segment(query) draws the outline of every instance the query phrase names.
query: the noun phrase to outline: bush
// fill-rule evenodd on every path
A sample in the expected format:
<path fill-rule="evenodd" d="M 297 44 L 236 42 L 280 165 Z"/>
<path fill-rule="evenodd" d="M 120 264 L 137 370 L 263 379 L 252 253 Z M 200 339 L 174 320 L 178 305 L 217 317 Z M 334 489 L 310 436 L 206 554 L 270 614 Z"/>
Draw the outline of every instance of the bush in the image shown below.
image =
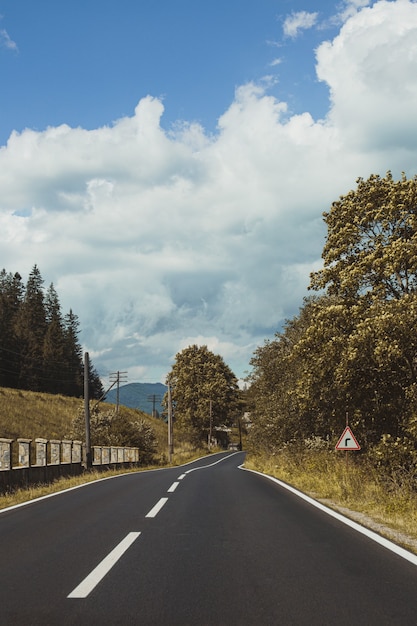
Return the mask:
<path fill-rule="evenodd" d="M 414 439 L 406 435 L 402 437 L 395 437 L 389 434 L 382 436 L 379 444 L 370 449 L 368 455 L 368 459 L 378 470 L 381 480 L 396 486 L 407 487 L 412 490 L 417 491 L 417 451 Z"/>
<path fill-rule="evenodd" d="M 104 446 L 126 446 L 139 448 L 140 454 L 140 460 L 142 464 L 147 464 L 151 462 L 156 451 L 157 445 L 155 433 L 153 429 L 144 419 L 139 416 L 131 416 L 121 408 L 117 414 L 112 410 L 100 410 L 97 408 L 90 414 L 90 427 L 91 445 Z M 84 440 L 85 438 L 85 419 L 84 410 L 80 409 L 76 417 L 73 422 L 71 431 L 70 438 Z"/>

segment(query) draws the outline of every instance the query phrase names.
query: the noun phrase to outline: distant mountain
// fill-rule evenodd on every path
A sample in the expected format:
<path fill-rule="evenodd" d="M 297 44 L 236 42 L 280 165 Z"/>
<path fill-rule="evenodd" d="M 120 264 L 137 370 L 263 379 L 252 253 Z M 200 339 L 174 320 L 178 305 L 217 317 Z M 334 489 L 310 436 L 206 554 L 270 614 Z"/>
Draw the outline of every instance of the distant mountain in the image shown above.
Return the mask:
<path fill-rule="evenodd" d="M 119 387 L 119 404 L 131 408 L 138 409 L 148 414 L 152 415 L 153 407 L 153 399 L 155 396 L 155 409 L 161 417 L 163 409 L 162 402 L 163 397 L 167 390 L 166 386 L 160 383 L 130 383 Z M 105 403 L 116 404 L 117 400 L 117 389 L 113 387 L 106 395 Z"/>

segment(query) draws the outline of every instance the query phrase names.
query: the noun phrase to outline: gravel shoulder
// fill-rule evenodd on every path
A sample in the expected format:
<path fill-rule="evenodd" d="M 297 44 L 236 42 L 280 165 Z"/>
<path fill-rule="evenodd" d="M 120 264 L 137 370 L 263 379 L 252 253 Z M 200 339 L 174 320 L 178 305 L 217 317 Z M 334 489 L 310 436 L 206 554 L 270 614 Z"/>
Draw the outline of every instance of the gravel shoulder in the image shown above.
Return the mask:
<path fill-rule="evenodd" d="M 351 519 L 365 527 L 383 536 L 393 542 L 417 554 L 417 539 L 414 537 L 405 533 L 394 529 L 381 523 L 376 521 L 371 517 L 363 513 L 355 511 L 337 504 L 331 500 L 327 499 L 315 498 L 321 503 Z"/>

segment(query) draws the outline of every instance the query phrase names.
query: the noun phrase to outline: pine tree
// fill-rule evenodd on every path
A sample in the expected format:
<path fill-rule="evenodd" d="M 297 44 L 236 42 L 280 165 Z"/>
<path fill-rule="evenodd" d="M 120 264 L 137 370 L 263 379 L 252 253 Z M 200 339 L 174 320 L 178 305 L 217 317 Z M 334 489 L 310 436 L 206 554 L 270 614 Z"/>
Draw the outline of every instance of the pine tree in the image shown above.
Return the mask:
<path fill-rule="evenodd" d="M 83 394 L 83 359 L 82 348 L 78 341 L 79 327 L 79 319 L 71 309 L 64 319 L 64 351 L 67 368 L 65 394 L 76 397 L 81 397 Z"/>
<path fill-rule="evenodd" d="M 58 295 L 53 284 L 44 292 L 42 275 L 35 264 L 24 287 L 20 273 L 11 274 L 4 269 L 0 271 L 0 386 L 56 393 L 82 398 L 84 390 L 83 359 L 82 348 L 78 340 L 79 328 L 79 319 L 71 310 L 63 319 Z M 103 394 L 103 387 L 98 373 L 90 362 L 89 380 L 90 384 L 90 397 L 99 399 Z"/>
<path fill-rule="evenodd" d="M 45 391 L 43 363 L 43 345 L 47 327 L 42 278 L 38 267 L 35 265 L 29 275 L 23 301 L 16 319 L 16 334 L 18 338 L 21 357 L 21 366 L 19 380 L 19 387 L 35 391 Z"/>
<path fill-rule="evenodd" d="M 65 379 L 67 375 L 67 366 L 65 362 L 65 339 L 63 323 L 58 295 L 52 283 L 51 283 L 46 294 L 45 301 L 45 308 L 47 327 L 43 344 L 44 372 L 45 381 L 46 388 L 49 393 L 65 393 Z"/>
<path fill-rule="evenodd" d="M 90 361 L 89 366 L 90 364 L 89 371 L 89 394 L 91 399 L 95 399 L 97 400 L 103 397 L 104 393 L 104 390 L 99 374 Z"/>
<path fill-rule="evenodd" d="M 15 322 L 18 311 L 23 299 L 24 288 L 20 274 L 15 274 L 7 273 L 4 268 L 0 274 L 0 385 L 7 387 L 16 387 L 18 380 L 20 368 L 19 348 L 15 331 Z"/>

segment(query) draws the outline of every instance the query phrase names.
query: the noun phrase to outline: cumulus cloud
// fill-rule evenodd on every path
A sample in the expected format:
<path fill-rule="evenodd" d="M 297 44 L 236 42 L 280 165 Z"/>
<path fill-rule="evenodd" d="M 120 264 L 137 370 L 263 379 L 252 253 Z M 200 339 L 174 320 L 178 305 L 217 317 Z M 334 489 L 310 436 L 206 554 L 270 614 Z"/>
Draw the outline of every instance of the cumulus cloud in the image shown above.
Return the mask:
<path fill-rule="evenodd" d="M 358 176 L 366 177 L 373 172 L 414 173 L 417 153 L 417 89 L 414 84 L 417 68 L 417 3 L 403 2 L 379 2 L 352 15 L 332 41 L 322 43 L 317 50 L 317 77 L 328 85 L 330 93 L 329 114 L 318 122 L 307 112 L 291 116 L 286 105 L 269 94 L 267 84 L 240 85 L 228 109 L 219 117 L 217 134 L 209 134 L 197 124 L 181 123 L 168 130 L 163 128 L 164 105 L 151 95 L 141 99 L 133 113 L 107 126 L 91 130 L 63 126 L 12 133 L 6 146 L 0 148 L 0 234 L 3 266 L 26 275 L 36 262 L 47 282 L 54 282 L 65 311 L 71 307 L 80 317 L 83 341 L 100 373 L 129 370 L 129 380 L 163 380 L 179 350 L 193 343 L 205 344 L 222 356 L 239 377 L 244 375 L 255 347 L 273 335 L 285 318 L 293 316 L 302 303 L 311 271 L 319 267 L 325 233 L 321 215 L 339 195 L 354 187 Z"/>
<path fill-rule="evenodd" d="M 318 12 L 312 12 L 301 11 L 299 12 L 295 12 L 286 18 L 283 25 L 283 30 L 285 35 L 289 37 L 294 38 L 299 35 L 300 31 L 308 29 L 312 27 L 316 24 L 318 16 Z"/>
<path fill-rule="evenodd" d="M 341 11 L 334 16 L 333 20 L 339 23 L 343 23 L 351 17 L 355 15 L 358 11 L 365 7 L 369 6 L 371 4 L 371 0 L 345 0 L 341 5 Z"/>
<path fill-rule="evenodd" d="M 414 112 L 416 107 L 417 87 L 411 76 L 417 69 L 417 4 L 406 1 L 380 2 L 355 14 L 342 28 L 339 35 L 332 42 L 324 42 L 317 50 L 317 76 L 329 85 L 331 102 L 329 120 L 335 128 L 343 129 L 344 139 L 361 149 L 373 151 L 377 149 L 415 150 L 415 143 L 412 136 L 416 125 Z"/>

